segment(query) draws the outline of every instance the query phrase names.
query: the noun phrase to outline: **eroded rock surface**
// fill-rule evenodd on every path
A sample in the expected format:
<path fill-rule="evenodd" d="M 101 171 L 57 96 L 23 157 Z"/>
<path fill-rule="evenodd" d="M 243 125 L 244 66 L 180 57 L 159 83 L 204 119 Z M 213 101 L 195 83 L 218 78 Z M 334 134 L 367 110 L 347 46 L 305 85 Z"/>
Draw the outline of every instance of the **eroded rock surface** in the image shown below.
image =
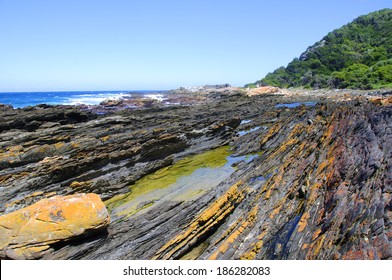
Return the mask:
<path fill-rule="evenodd" d="M 43 122 L 35 126 L 4 127 L 0 137 L 0 189 L 0 213 L 10 213 L 47 197 L 85 192 L 98 193 L 108 206 L 113 218 L 105 234 L 96 235 L 88 239 L 67 242 L 51 246 L 51 252 L 38 256 L 47 259 L 327 259 L 392 259 L 392 232 L 391 228 L 392 206 L 392 108 L 388 102 L 368 101 L 363 94 L 342 93 L 334 98 L 325 94 L 248 96 L 237 91 L 227 94 L 223 91 L 205 93 L 200 102 L 191 106 L 156 107 L 140 110 L 126 110 L 98 116 L 91 113 L 79 112 L 87 117 L 73 121 L 60 119 Z M 202 180 L 205 168 L 217 168 L 237 158 L 226 175 L 210 186 L 192 188 L 192 181 L 184 179 L 191 171 Z M 200 167 L 200 157 L 194 164 L 193 156 L 230 144 L 231 156 L 216 152 L 215 163 Z M 3 108 L 0 113 L 11 122 L 17 122 L 26 112 Z M 169 172 L 180 172 L 168 177 L 164 192 L 153 188 Z M 131 205 L 138 211 L 127 211 L 127 205 Z M 380 100 L 389 100 L 386 94 Z"/>

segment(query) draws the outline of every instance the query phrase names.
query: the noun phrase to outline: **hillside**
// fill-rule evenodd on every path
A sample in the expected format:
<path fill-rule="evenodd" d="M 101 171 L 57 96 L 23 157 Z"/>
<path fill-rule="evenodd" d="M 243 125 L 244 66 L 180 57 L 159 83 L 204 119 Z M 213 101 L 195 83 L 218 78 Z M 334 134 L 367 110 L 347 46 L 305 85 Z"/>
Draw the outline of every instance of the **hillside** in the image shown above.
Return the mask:
<path fill-rule="evenodd" d="M 392 9 L 384 9 L 357 18 L 352 22 L 342 27 L 331 32 L 312 46 L 308 47 L 306 51 L 297 58 L 293 59 L 286 67 L 281 67 L 255 83 L 247 84 L 246 87 L 253 87 L 257 84 L 262 85 L 268 85 L 282 87 L 296 87 L 301 86 L 309 88 L 322 88 L 326 87 L 339 88 L 350 88 L 371 89 L 392 86 Z"/>

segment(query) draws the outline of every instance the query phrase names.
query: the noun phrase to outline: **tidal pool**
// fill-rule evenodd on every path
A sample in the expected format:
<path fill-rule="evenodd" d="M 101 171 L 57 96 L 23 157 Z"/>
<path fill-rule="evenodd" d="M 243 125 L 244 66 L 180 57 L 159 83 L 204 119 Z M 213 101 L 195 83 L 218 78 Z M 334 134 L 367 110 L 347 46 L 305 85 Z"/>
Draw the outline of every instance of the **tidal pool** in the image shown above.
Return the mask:
<path fill-rule="evenodd" d="M 314 101 L 307 101 L 305 102 L 298 102 L 290 103 L 278 104 L 274 107 L 278 108 L 282 107 L 293 108 L 298 107 L 302 105 L 309 106 L 314 106 L 318 103 Z"/>
<path fill-rule="evenodd" d="M 247 124 L 252 122 L 252 120 L 241 120 L 240 125 Z"/>
<path fill-rule="evenodd" d="M 242 136 L 258 130 L 260 129 L 260 126 L 259 126 L 245 130 L 242 130 L 238 132 L 239 136 Z"/>
<path fill-rule="evenodd" d="M 231 157 L 230 147 L 224 146 L 209 151 L 180 160 L 172 165 L 161 169 L 138 180 L 131 186 L 128 193 L 118 195 L 104 202 L 113 216 L 126 217 L 140 213 L 153 206 L 166 201 L 183 201 L 194 200 L 229 177 L 235 170 L 233 164 L 242 160 L 248 162 L 252 160 L 258 155 L 250 155 L 238 157 Z"/>

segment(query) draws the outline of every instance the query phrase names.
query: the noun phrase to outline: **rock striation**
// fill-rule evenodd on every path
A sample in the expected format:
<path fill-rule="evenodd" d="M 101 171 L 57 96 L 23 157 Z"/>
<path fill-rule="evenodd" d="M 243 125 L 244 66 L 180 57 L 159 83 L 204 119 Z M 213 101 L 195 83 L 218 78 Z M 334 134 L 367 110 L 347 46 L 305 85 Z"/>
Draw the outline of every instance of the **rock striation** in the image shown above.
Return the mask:
<path fill-rule="evenodd" d="M 0 138 L 0 212 L 3 218 L 57 195 L 76 195 L 80 193 L 95 193 L 102 197 L 112 219 L 106 231 L 83 238 L 58 240 L 39 252 L 14 253 L 3 252 L 2 258 L 85 259 L 392 259 L 392 253 L 392 139 L 392 110 L 387 93 L 379 97 L 364 93 L 336 92 L 334 96 L 322 93 L 292 94 L 283 95 L 269 94 L 249 96 L 239 90 L 196 93 L 191 105 L 158 105 L 143 109 L 111 110 L 99 116 L 94 111 L 69 107 L 40 107 L 16 110 L 3 106 L 0 115 L 5 122 Z M 52 111 L 58 114 L 49 120 L 34 119 Z M 27 123 L 18 125 L 27 116 L 37 123 L 32 127 Z M 204 177 L 215 169 L 219 170 L 210 181 Z M 83 117 L 67 118 L 69 110 Z"/>

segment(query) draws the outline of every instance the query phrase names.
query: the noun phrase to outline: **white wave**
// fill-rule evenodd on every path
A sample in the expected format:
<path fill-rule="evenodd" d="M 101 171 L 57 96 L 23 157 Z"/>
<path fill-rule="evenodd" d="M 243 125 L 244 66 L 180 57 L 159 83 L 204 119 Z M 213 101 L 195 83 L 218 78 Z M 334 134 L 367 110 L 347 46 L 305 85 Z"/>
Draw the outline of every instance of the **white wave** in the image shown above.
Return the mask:
<path fill-rule="evenodd" d="M 68 105 L 77 105 L 81 104 L 92 105 L 97 105 L 106 100 L 117 100 L 122 99 L 126 96 L 129 96 L 129 94 L 119 93 L 112 93 L 108 92 L 108 93 L 87 94 L 75 95 L 68 98 L 65 104 Z"/>
<path fill-rule="evenodd" d="M 160 102 L 164 100 L 164 95 L 162 94 L 145 94 L 147 95 L 143 95 L 147 98 L 154 99 L 160 101 Z"/>

